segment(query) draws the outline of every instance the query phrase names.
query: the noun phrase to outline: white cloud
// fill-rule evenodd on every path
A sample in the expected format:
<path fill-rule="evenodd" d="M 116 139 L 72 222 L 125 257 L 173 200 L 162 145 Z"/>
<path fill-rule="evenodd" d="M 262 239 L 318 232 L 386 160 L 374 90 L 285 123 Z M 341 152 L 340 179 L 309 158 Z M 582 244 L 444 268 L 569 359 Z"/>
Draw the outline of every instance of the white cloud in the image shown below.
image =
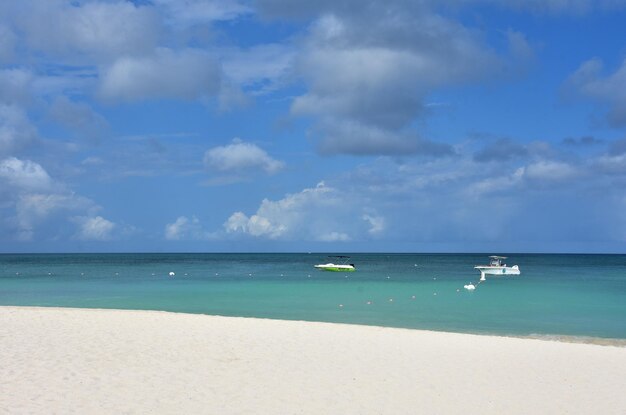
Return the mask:
<path fill-rule="evenodd" d="M 51 0 L 25 0 L 21 6 L 9 11 L 13 16 L 14 23 L 22 32 L 27 44 L 33 49 L 72 63 L 76 63 L 105 61 L 117 56 L 141 53 L 151 50 L 156 44 L 160 30 L 159 19 L 153 8 L 134 6 L 132 2 L 120 1 L 69 3 L 65 1 Z M 21 12 L 28 7 L 29 13 Z"/>
<path fill-rule="evenodd" d="M 602 172 L 610 174 L 626 174 L 626 152 L 621 154 L 613 155 L 603 155 L 597 158 L 593 161 L 592 165 L 597 168 Z"/>
<path fill-rule="evenodd" d="M 112 65 L 104 70 L 99 91 L 101 97 L 108 100 L 132 101 L 155 98 L 171 98 L 187 100 L 191 100 L 209 97 L 219 92 L 220 80 L 220 69 L 216 60 L 213 56 L 204 51 L 192 49 L 176 51 L 159 47 L 154 54 L 137 57 L 128 56 L 117 59 Z"/>
<path fill-rule="evenodd" d="M 486 194 L 497 192 L 509 192 L 511 189 L 521 185 L 525 174 L 526 169 L 523 166 L 515 170 L 512 174 L 506 175 L 499 175 L 496 177 L 489 177 L 474 183 L 467 187 L 467 194 L 471 197 L 480 197 Z"/>
<path fill-rule="evenodd" d="M 0 161 L 0 179 L 3 179 L 7 184 L 18 188 L 22 191 L 28 191 L 47 190 L 52 187 L 52 181 L 49 175 L 40 165 L 29 160 L 21 160 L 14 157 L 11 157 Z"/>
<path fill-rule="evenodd" d="M 315 117 L 314 131 L 318 133 L 320 150 L 325 153 L 364 154 L 409 154 L 443 155 L 451 153 L 450 149 L 423 139 L 414 130 L 412 123 L 426 113 L 425 100 L 428 94 L 441 87 L 483 79 L 504 69 L 504 60 L 483 42 L 478 33 L 421 6 L 395 2 L 347 11 L 341 6 L 320 7 L 320 15 L 312 25 L 296 60 L 295 70 L 306 82 L 308 91 L 294 100 L 291 111 L 295 115 L 311 115 Z M 509 35 L 517 55 L 530 54 L 527 44 L 521 34 Z"/>
<path fill-rule="evenodd" d="M 346 233 L 342 233 L 333 231 L 333 232 L 328 233 L 319 235 L 318 238 L 319 241 L 328 242 L 335 242 L 339 241 L 343 242 L 350 241 L 350 238 Z"/>
<path fill-rule="evenodd" d="M 32 98 L 32 90 L 33 84 L 36 78 L 34 74 L 30 70 L 21 68 L 12 68 L 10 69 L 4 69 L 0 70 L 0 102 L 7 104 L 18 104 L 23 105 L 29 102 Z"/>
<path fill-rule="evenodd" d="M 567 89 L 571 90 L 583 96 L 597 101 L 607 106 L 609 110 L 607 116 L 609 123 L 615 126 L 626 126 L 626 59 L 623 60 L 621 66 L 613 73 L 607 76 L 603 76 L 603 64 L 601 60 L 597 59 L 592 59 L 583 63 L 575 73 L 571 75 L 566 84 Z"/>
<path fill-rule="evenodd" d="M 217 172 L 238 174 L 257 171 L 262 171 L 268 174 L 274 174 L 284 168 L 284 162 L 274 159 L 268 155 L 266 151 L 254 144 L 235 139 L 232 144 L 215 147 L 206 151 L 204 157 L 204 163 L 206 167 Z"/>
<path fill-rule="evenodd" d="M 227 233 L 234 234 L 243 234 L 261 238 L 277 240 L 308 240 L 329 242 L 334 241 L 346 241 L 351 240 L 357 235 L 365 237 L 369 234 L 378 232 L 382 229 L 383 223 L 382 218 L 369 215 L 367 219 L 355 212 L 372 210 L 367 207 L 366 202 L 356 195 L 335 189 L 321 182 L 314 188 L 307 188 L 298 193 L 290 194 L 279 200 L 275 201 L 264 199 L 255 213 L 249 216 L 242 212 L 234 212 L 223 225 Z"/>
<path fill-rule="evenodd" d="M 561 181 L 573 179 L 583 174 L 580 170 L 569 164 L 557 161 L 544 160 L 528 165 L 525 170 L 525 176 L 527 179 L 546 182 Z"/>
<path fill-rule="evenodd" d="M 185 216 L 179 216 L 174 223 L 168 223 L 165 227 L 165 239 L 174 240 L 178 240 L 184 238 L 191 233 L 200 229 L 200 221 L 195 216 L 190 219 Z"/>
<path fill-rule="evenodd" d="M 54 215 L 61 212 L 78 211 L 87 211 L 96 210 L 96 207 L 92 201 L 86 198 L 68 192 L 46 193 L 18 193 L 15 205 L 15 211 L 16 215 L 15 219 L 18 230 L 17 237 L 21 240 L 31 240 L 35 233 L 36 227 L 47 220 Z"/>
<path fill-rule="evenodd" d="M 418 154 L 435 156 L 450 155 L 454 153 L 452 147 L 446 144 L 434 142 L 423 138 L 411 131 L 393 131 L 364 123 L 333 117 L 320 121 L 316 129 L 324 136 L 317 144 L 318 151 L 322 154 L 333 154 L 337 153 L 359 155 L 395 155 Z"/>
<path fill-rule="evenodd" d="M 178 240 L 191 239 L 196 240 L 207 239 L 210 235 L 204 231 L 202 226 L 198 218 L 194 216 L 190 218 L 185 216 L 181 216 L 176 219 L 176 221 L 165 226 L 165 238 L 168 240 Z"/>
<path fill-rule="evenodd" d="M 385 230 L 385 221 L 384 217 L 380 216 L 375 216 L 368 214 L 364 214 L 361 218 L 368 223 L 369 223 L 370 227 L 367 231 L 371 234 L 378 234 Z"/>
<path fill-rule="evenodd" d="M 271 239 L 275 239 L 281 237 L 288 231 L 288 227 L 283 224 L 273 224 L 270 220 L 265 217 L 257 215 L 247 216 L 242 212 L 234 212 L 228 219 L 224 226 L 227 232 L 240 232 L 249 234 L 253 236 L 266 236 Z M 269 203 L 270 202 L 264 199 L 263 204 Z"/>
<path fill-rule="evenodd" d="M 326 226 L 315 229 L 315 224 L 321 224 L 315 217 L 316 213 L 322 213 L 324 208 L 328 212 L 332 212 L 331 207 L 339 207 L 341 198 L 335 190 L 320 183 L 314 188 L 305 189 L 299 193 L 289 195 L 278 201 L 263 200 L 257 212 L 249 217 L 241 212 L 234 213 L 223 226 L 228 233 L 240 232 L 259 237 L 266 237 L 271 239 L 301 237 L 312 237 L 319 240 L 332 231 Z"/>
<path fill-rule="evenodd" d="M 25 113 L 20 107 L 13 105 L 5 105 L 0 103 L 0 156 L 5 155 L 14 154 L 36 142 L 38 138 L 37 130 L 29 121 Z"/>
<path fill-rule="evenodd" d="M 77 239 L 89 241 L 106 241 L 112 239 L 112 234 L 116 226 L 116 224 L 100 216 L 93 217 L 74 217 L 73 220 L 79 227 L 78 232 L 74 235 Z"/>
<path fill-rule="evenodd" d="M 32 239 L 40 225 L 56 223 L 61 228 L 68 218 L 64 216 L 69 212 L 82 213 L 91 216 L 100 208 L 91 200 L 76 194 L 68 189 L 62 184 L 53 180 L 45 169 L 39 164 L 30 160 L 24 160 L 13 157 L 0 160 L 0 210 L 5 218 L 4 223 L 0 222 L 0 226 L 8 225 L 10 229 L 2 229 L 6 235 L 12 235 L 17 239 L 26 241 Z"/>

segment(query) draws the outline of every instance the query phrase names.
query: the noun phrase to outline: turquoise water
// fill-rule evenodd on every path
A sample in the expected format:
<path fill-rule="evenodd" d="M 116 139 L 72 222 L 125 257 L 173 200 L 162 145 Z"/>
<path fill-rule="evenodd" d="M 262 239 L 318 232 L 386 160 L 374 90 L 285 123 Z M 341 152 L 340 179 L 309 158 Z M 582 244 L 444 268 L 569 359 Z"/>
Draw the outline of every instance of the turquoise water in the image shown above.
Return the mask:
<path fill-rule="evenodd" d="M 509 265 L 519 264 L 522 276 L 489 279 L 472 292 L 463 289 L 464 284 L 478 281 L 479 274 L 472 266 L 487 262 L 485 254 L 352 254 L 351 262 L 358 266 L 355 273 L 322 272 L 312 268 L 314 264 L 328 262 L 325 254 L 28 254 L 13 255 L 0 255 L 0 305 L 52 306 L 160 310 L 193 313 L 349 323 L 503 335 L 566 335 L 626 339 L 626 255 L 548 255 L 520 254 L 510 255 Z"/>

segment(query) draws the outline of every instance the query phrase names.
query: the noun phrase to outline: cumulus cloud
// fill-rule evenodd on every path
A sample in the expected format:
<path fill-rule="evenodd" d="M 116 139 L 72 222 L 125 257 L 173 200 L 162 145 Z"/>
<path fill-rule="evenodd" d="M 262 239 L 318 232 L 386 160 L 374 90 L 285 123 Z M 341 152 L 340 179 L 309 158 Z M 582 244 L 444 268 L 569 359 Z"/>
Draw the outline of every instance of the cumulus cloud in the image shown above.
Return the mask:
<path fill-rule="evenodd" d="M 5 155 L 15 154 L 27 147 L 37 142 L 38 138 L 37 130 L 31 123 L 23 110 L 19 106 L 13 105 L 8 105 L 0 103 L 0 156 Z"/>
<path fill-rule="evenodd" d="M 10 157 L 0 161 L 0 178 L 7 184 L 21 190 L 33 191 L 46 190 L 52 188 L 52 180 L 46 171 L 38 164 L 29 160 L 21 160 L 14 157 Z"/>
<path fill-rule="evenodd" d="M 252 143 L 247 143 L 235 138 L 231 144 L 224 146 L 215 147 L 206 151 L 203 160 L 206 167 L 211 170 L 221 173 L 236 174 L 244 174 L 261 171 L 270 174 L 274 174 L 284 168 L 284 162 L 275 159 L 268 155 L 266 151 Z"/>
<path fill-rule="evenodd" d="M 204 240 L 211 237 L 211 233 L 205 231 L 200 221 L 195 215 L 190 218 L 185 216 L 179 216 L 174 222 L 166 225 L 165 228 L 165 239 L 170 240 Z"/>
<path fill-rule="evenodd" d="M 63 216 L 72 213 L 84 213 L 91 214 L 100 208 L 93 201 L 69 190 L 61 183 L 56 182 L 40 164 L 30 160 L 24 160 L 13 157 L 9 157 L 0 161 L 0 210 L 5 222 L 0 222 L 0 226 L 9 228 L 2 231 L 6 235 L 13 235 L 16 239 L 26 241 L 31 240 L 34 236 L 38 227 L 44 223 L 50 223 L 55 216 L 59 225 L 65 222 L 68 218 Z"/>
<path fill-rule="evenodd" d="M 604 75 L 604 66 L 601 60 L 596 58 L 585 62 L 581 65 L 575 73 L 570 76 L 566 83 L 566 91 L 572 91 L 580 96 L 592 99 L 604 105 L 608 108 L 607 120 L 612 125 L 618 127 L 626 126 L 626 58 L 622 63 L 620 67 L 614 72 L 608 75 Z"/>
<path fill-rule="evenodd" d="M 32 97 L 31 89 L 36 78 L 31 70 L 20 68 L 12 68 L 8 69 L 0 69 L 0 102 L 10 105 L 11 104 L 16 104 L 23 105 L 29 102 Z"/>
<path fill-rule="evenodd" d="M 220 69 L 215 57 L 204 51 L 192 49 L 177 51 L 159 47 L 154 54 L 141 56 L 128 56 L 117 59 L 112 65 L 104 70 L 99 91 L 101 97 L 108 100 L 132 101 L 155 98 L 172 98 L 186 100 L 193 100 L 212 96 L 219 92 L 220 80 Z"/>
<path fill-rule="evenodd" d="M 98 62 L 105 61 L 124 54 L 131 55 L 145 52 L 155 48 L 160 29 L 159 19 L 153 8 L 136 6 L 131 2 L 124 1 L 88 2 L 69 2 L 57 0 L 26 0 L 5 7 L 5 13 L 13 18 L 13 22 L 24 35 L 25 42 L 31 48 L 58 59 L 65 59 L 68 63 Z"/>
<path fill-rule="evenodd" d="M 427 141 L 414 131 L 412 123 L 426 113 L 425 98 L 439 87 L 480 80 L 503 69 L 503 61 L 490 47 L 483 42 L 479 33 L 442 16 L 423 6 L 410 5 L 405 2 L 391 2 L 378 5 L 372 3 L 349 12 L 341 6 L 320 6 L 319 15 L 312 24 L 301 47 L 302 52 L 296 59 L 296 73 L 304 79 L 308 87 L 307 92 L 294 100 L 291 111 L 296 116 L 314 116 L 320 151 L 327 153 L 368 154 L 405 154 L 410 153 L 432 155 L 451 154 L 450 148 Z M 508 37 L 515 54 L 529 56 L 530 50 L 522 34 L 509 33 Z"/>
<path fill-rule="evenodd" d="M 331 232 L 319 235 L 318 240 L 324 242 L 336 242 L 338 241 L 343 242 L 348 241 L 351 239 L 350 238 L 347 234 L 333 231 L 334 232 Z"/>
<path fill-rule="evenodd" d="M 247 215 L 242 212 L 234 212 L 223 225 L 226 232 L 232 234 L 243 234 L 261 238 L 283 240 L 344 241 L 352 240 L 353 235 L 363 235 L 367 232 L 366 225 L 370 225 L 369 230 L 378 227 L 384 219 L 378 217 L 367 220 L 361 220 L 354 212 L 364 208 L 365 202 L 355 197 L 328 186 L 321 182 L 316 187 L 304 189 L 301 192 L 287 195 L 282 199 L 275 201 L 264 199 L 255 214 Z"/>
<path fill-rule="evenodd" d="M 15 222 L 17 226 L 17 239 L 24 241 L 31 240 L 35 234 L 37 226 L 54 216 L 54 214 L 93 210 L 96 208 L 93 202 L 86 198 L 67 192 L 39 192 L 37 193 L 18 193 L 15 205 Z"/>
<path fill-rule="evenodd" d="M 381 216 L 368 214 L 364 214 L 362 217 L 363 220 L 367 222 L 370 226 L 367 233 L 374 234 L 379 234 L 385 230 L 385 219 Z"/>
<path fill-rule="evenodd" d="M 626 174 L 626 153 L 622 153 L 620 154 L 606 154 L 599 157 L 592 161 L 592 164 L 594 168 L 603 173 L 611 175 L 622 175 Z"/>
<path fill-rule="evenodd" d="M 471 184 L 467 188 L 467 195 L 474 197 L 478 197 L 497 192 L 508 192 L 512 189 L 520 186 L 524 177 L 525 171 L 525 167 L 520 167 L 510 174 L 501 175 L 494 177 L 487 177 Z"/>
<path fill-rule="evenodd" d="M 529 179 L 544 182 L 551 182 L 569 180 L 577 177 L 581 174 L 580 170 L 569 164 L 564 162 L 547 160 L 544 160 L 531 164 L 526 167 L 525 176 Z"/>
<path fill-rule="evenodd" d="M 78 226 L 78 231 L 75 235 L 75 238 L 87 241 L 106 241 L 112 239 L 112 234 L 116 226 L 116 224 L 100 216 L 90 217 L 82 217 L 74 217 L 73 220 Z"/>

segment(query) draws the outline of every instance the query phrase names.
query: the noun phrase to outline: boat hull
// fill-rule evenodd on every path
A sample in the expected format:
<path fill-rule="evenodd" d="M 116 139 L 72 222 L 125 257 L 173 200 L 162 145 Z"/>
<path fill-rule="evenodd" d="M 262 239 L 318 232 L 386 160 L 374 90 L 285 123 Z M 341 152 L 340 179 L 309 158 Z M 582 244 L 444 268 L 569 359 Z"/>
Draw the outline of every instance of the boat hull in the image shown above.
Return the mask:
<path fill-rule="evenodd" d="M 339 272 L 354 272 L 355 270 L 354 266 L 348 265 L 342 265 L 328 264 L 324 264 L 322 265 L 315 265 L 315 268 L 326 271 Z"/>
<path fill-rule="evenodd" d="M 486 275 L 497 277 L 500 277 L 514 275 L 520 275 L 519 266 L 515 265 L 511 267 L 501 266 L 477 266 L 473 268 L 480 270 L 481 276 L 480 281 L 486 281 Z"/>
<path fill-rule="evenodd" d="M 503 266 L 498 267 L 484 266 L 476 266 L 475 269 L 477 269 L 483 274 L 496 276 L 515 275 L 520 275 L 520 271 L 518 266 L 507 267 Z"/>

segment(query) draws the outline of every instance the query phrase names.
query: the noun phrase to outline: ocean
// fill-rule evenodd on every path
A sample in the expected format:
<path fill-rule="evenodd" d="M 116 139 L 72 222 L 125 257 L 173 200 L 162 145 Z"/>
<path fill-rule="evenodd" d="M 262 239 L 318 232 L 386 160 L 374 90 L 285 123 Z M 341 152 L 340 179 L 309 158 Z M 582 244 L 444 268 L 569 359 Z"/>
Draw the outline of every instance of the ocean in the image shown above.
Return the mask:
<path fill-rule="evenodd" d="M 130 309 L 153 310 L 217 315 L 347 323 L 470 333 L 519 336 L 626 339 L 626 255 L 530 254 L 510 254 L 506 262 L 520 267 L 522 275 L 488 279 L 471 292 L 462 288 L 465 284 L 478 282 L 479 274 L 474 265 L 487 263 L 487 254 L 413 254 L 361 253 L 349 254 L 358 271 L 349 273 L 320 271 L 312 265 L 328 262 L 327 254 L 314 253 L 254 254 L 211 253 L 207 254 L 4 254 L 0 255 L 0 305 Z"/>

